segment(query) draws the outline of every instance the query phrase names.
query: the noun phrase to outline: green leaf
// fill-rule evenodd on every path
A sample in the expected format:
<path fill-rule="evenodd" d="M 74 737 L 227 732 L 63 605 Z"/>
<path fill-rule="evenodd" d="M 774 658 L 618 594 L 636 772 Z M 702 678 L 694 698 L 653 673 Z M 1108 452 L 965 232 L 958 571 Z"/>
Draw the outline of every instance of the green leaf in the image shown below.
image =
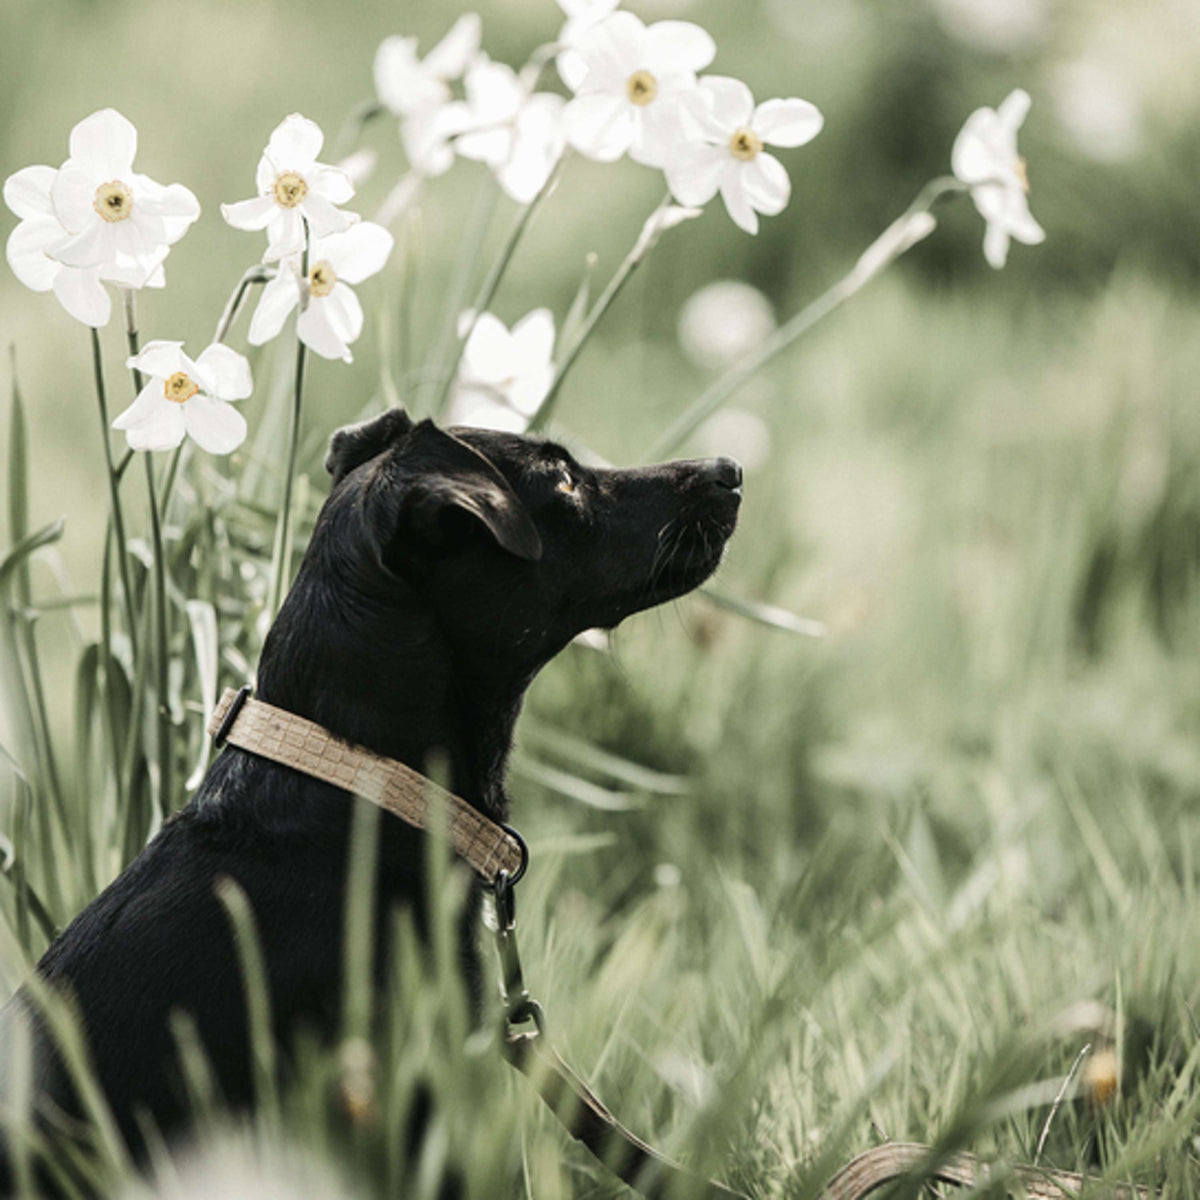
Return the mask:
<path fill-rule="evenodd" d="M 28 460 L 27 431 L 23 403 L 17 376 L 15 347 L 10 349 L 12 373 L 12 387 L 8 450 L 8 518 L 10 543 L 16 545 L 24 539 L 28 530 Z"/>
<path fill-rule="evenodd" d="M 60 518 L 21 540 L 0 563 L 0 588 L 8 586 L 16 569 L 35 551 L 60 539 L 65 527 L 65 516 Z"/>
<path fill-rule="evenodd" d="M 99 692 L 99 669 L 101 658 L 101 646 L 97 643 L 90 643 L 85 646 L 76 666 L 75 679 L 74 730 L 78 781 L 87 781 L 92 752 L 92 739 Z"/>
<path fill-rule="evenodd" d="M 573 344 L 585 321 L 590 300 L 591 284 L 598 258 L 594 251 L 588 253 L 585 259 L 584 271 L 574 298 L 564 318 L 559 331 L 556 348 L 556 355 L 561 355 L 565 349 Z"/>
<path fill-rule="evenodd" d="M 207 728 L 216 704 L 218 678 L 219 646 L 217 615 L 213 604 L 202 600 L 188 600 L 186 606 L 197 667 L 203 713 L 203 730 Z M 208 760 L 210 742 L 206 735 L 200 738 L 199 758 L 184 785 L 189 791 L 197 786 L 203 777 Z"/>
<path fill-rule="evenodd" d="M 758 602 L 739 599 L 705 586 L 699 593 L 716 606 L 768 627 L 807 637 L 820 638 L 826 636 L 827 629 L 824 623 L 814 619 L 801 617 L 784 609 Z"/>
<path fill-rule="evenodd" d="M 684 777 L 662 773 L 606 750 L 572 734 L 526 718 L 521 728 L 521 740 L 588 770 L 608 777 L 641 792 L 672 796 L 685 795 L 689 790 L 689 781 Z"/>
<path fill-rule="evenodd" d="M 28 778 L 16 757 L 6 749 L 7 748 L 0 742 L 0 761 L 4 762 L 23 782 L 28 783 Z"/>
<path fill-rule="evenodd" d="M 513 758 L 512 769 L 515 774 L 561 795 L 602 811 L 611 812 L 634 811 L 644 806 L 637 797 L 624 793 L 613 791 L 560 769 L 535 760 L 519 752 Z"/>

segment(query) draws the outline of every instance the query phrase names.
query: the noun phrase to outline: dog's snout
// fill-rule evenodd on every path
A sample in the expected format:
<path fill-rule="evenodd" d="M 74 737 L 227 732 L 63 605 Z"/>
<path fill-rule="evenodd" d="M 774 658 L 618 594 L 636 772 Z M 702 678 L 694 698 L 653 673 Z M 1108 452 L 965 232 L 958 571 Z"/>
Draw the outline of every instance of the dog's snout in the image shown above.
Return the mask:
<path fill-rule="evenodd" d="M 741 465 L 736 460 L 726 457 L 719 457 L 708 461 L 704 475 L 705 482 L 710 482 L 737 492 L 742 486 L 743 474 Z"/>

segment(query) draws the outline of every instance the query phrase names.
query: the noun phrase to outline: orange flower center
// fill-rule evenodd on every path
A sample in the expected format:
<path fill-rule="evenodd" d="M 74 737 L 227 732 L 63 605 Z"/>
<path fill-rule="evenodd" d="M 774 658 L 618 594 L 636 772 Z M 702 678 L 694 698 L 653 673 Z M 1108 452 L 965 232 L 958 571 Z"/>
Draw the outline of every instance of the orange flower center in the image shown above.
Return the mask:
<path fill-rule="evenodd" d="M 304 200 L 309 190 L 306 180 L 298 173 L 291 171 L 286 171 L 277 176 L 273 186 L 273 195 L 276 202 L 283 208 L 294 208 Z"/>
<path fill-rule="evenodd" d="M 655 99 L 658 93 L 658 84 L 656 78 L 648 71 L 641 69 L 629 76 L 627 83 L 627 94 L 630 101 L 639 107 L 648 105 Z"/>
<path fill-rule="evenodd" d="M 730 150 L 734 157 L 743 161 L 752 161 L 762 150 L 764 145 L 762 139 L 748 127 L 740 127 L 735 131 L 730 140 Z"/>
<path fill-rule="evenodd" d="M 183 403 L 199 391 L 199 386 L 184 372 L 180 371 L 173 374 L 164 381 L 164 394 L 166 399 L 178 403 Z"/>
<path fill-rule="evenodd" d="M 93 209 L 105 222 L 113 223 L 125 220 L 131 215 L 133 206 L 133 194 L 131 189 L 122 181 L 111 181 L 100 185 L 96 190 L 93 203 Z"/>

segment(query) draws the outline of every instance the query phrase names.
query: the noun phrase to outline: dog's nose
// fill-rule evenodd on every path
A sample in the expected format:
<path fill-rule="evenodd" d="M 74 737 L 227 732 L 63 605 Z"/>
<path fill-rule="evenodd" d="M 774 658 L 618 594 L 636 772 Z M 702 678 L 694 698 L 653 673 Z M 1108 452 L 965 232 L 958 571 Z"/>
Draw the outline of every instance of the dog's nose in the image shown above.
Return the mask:
<path fill-rule="evenodd" d="M 743 477 L 742 467 L 736 460 L 726 457 L 719 457 L 709 461 L 706 465 L 705 480 L 735 491 L 741 490 Z"/>

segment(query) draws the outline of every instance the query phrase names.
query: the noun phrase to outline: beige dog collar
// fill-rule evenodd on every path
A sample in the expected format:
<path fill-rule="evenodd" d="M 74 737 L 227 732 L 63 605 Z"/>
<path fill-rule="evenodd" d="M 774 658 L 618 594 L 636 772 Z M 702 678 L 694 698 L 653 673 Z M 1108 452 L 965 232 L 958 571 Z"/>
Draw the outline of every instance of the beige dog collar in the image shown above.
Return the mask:
<path fill-rule="evenodd" d="M 318 724 L 249 696 L 249 688 L 225 690 L 207 727 L 218 748 L 225 742 L 299 771 L 368 800 L 417 829 L 429 829 L 432 815 L 439 807 L 445 812 L 446 833 L 455 852 L 467 861 L 488 886 L 494 887 L 503 871 L 510 886 L 522 875 L 527 857 L 524 844 L 514 832 L 487 818 L 470 804 L 397 760 L 386 758 L 338 738 Z"/>

